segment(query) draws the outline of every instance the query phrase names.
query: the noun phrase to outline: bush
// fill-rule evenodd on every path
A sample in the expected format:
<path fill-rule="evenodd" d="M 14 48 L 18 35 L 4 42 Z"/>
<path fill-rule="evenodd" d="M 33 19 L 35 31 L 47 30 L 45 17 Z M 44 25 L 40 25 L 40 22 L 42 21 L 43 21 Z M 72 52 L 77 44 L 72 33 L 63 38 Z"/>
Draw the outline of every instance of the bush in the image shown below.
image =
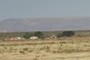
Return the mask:
<path fill-rule="evenodd" d="M 62 34 L 62 36 L 70 37 L 74 35 L 76 33 L 73 31 L 64 31 Z"/>
<path fill-rule="evenodd" d="M 37 36 L 39 38 L 44 38 L 44 34 L 42 32 L 38 31 L 39 32 L 35 32 L 34 35 L 35 36 Z"/>
<path fill-rule="evenodd" d="M 59 38 L 62 37 L 62 34 L 60 33 L 56 35 L 58 39 Z"/>
<path fill-rule="evenodd" d="M 26 54 L 25 51 L 19 51 L 20 54 Z"/>
<path fill-rule="evenodd" d="M 23 38 L 28 39 L 32 36 L 34 35 L 27 33 L 25 33 L 25 36 L 24 34 Z"/>

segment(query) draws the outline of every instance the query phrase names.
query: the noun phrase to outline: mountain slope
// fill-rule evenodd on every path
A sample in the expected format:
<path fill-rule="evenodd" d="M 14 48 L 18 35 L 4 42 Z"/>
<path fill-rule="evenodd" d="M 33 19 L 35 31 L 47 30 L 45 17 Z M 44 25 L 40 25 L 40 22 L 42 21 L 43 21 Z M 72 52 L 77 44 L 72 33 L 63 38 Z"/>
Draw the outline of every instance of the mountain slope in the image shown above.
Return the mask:
<path fill-rule="evenodd" d="M 78 17 L 73 18 L 72 16 L 72 18 L 68 17 L 66 18 L 37 18 L 29 19 L 31 18 L 23 19 L 7 19 L 0 21 L 0 32 L 13 32 L 28 31 L 49 31 L 64 30 L 90 30 L 90 18 L 88 17 L 85 18 L 85 17 L 80 18 Z"/>

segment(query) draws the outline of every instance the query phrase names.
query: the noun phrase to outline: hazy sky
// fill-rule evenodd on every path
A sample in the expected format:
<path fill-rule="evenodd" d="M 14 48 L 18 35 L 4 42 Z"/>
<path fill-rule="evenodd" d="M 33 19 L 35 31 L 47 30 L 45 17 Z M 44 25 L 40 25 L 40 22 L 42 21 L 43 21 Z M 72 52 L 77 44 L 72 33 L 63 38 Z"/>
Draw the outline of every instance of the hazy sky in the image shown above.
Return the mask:
<path fill-rule="evenodd" d="M 0 0 L 0 20 L 4 19 L 13 18 L 41 18 L 56 17 L 90 17 L 90 0 Z"/>

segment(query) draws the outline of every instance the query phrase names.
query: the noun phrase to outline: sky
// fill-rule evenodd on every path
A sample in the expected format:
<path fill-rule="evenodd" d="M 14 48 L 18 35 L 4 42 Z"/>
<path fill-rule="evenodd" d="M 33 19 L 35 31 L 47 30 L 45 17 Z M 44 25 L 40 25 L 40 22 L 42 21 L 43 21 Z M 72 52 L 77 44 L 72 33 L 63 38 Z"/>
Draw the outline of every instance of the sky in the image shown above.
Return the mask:
<path fill-rule="evenodd" d="M 90 0 L 0 0 L 0 20 L 11 18 L 49 18 L 56 17 L 54 18 L 65 17 L 90 17 Z"/>

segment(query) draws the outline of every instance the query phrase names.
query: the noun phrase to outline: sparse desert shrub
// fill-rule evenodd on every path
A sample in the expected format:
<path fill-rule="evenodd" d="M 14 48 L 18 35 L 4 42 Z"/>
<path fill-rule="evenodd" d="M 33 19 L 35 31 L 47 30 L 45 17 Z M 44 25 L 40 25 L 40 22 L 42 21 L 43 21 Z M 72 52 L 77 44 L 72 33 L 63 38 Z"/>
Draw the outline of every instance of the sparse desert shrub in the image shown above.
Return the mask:
<path fill-rule="evenodd" d="M 51 52 L 56 53 L 61 53 L 61 51 L 59 50 L 54 50 Z"/>
<path fill-rule="evenodd" d="M 4 47 L 4 49 L 7 49 L 7 47 Z"/>
<path fill-rule="evenodd" d="M 50 49 L 46 49 L 46 52 L 50 52 L 51 50 Z"/>
<path fill-rule="evenodd" d="M 3 49 L 7 51 L 8 50 L 8 52 L 12 53 L 13 51 L 13 47 L 9 47 L 9 49 L 5 49 Z"/>
<path fill-rule="evenodd" d="M 50 49 L 50 46 L 45 46 L 45 49 Z"/>
<path fill-rule="evenodd" d="M 60 33 L 56 35 L 58 39 L 59 38 L 62 37 L 62 34 Z"/>
<path fill-rule="evenodd" d="M 2 53 L 1 49 L 0 52 L 1 53 Z"/>
<path fill-rule="evenodd" d="M 26 54 L 25 51 L 19 51 L 20 54 Z"/>
<path fill-rule="evenodd" d="M 33 52 L 33 50 L 29 50 L 28 52 Z"/>
<path fill-rule="evenodd" d="M 64 31 L 62 34 L 62 36 L 69 37 L 73 36 L 75 33 L 74 31 Z"/>
<path fill-rule="evenodd" d="M 62 41 L 58 43 L 62 44 L 66 44 L 68 42 Z"/>
<path fill-rule="evenodd" d="M 44 46 L 39 49 L 40 50 L 49 50 L 51 48 L 48 46 Z"/>
<path fill-rule="evenodd" d="M 28 51 L 28 48 L 23 48 L 24 51 Z"/>
<path fill-rule="evenodd" d="M 34 58 L 33 60 L 38 60 L 38 58 Z"/>

